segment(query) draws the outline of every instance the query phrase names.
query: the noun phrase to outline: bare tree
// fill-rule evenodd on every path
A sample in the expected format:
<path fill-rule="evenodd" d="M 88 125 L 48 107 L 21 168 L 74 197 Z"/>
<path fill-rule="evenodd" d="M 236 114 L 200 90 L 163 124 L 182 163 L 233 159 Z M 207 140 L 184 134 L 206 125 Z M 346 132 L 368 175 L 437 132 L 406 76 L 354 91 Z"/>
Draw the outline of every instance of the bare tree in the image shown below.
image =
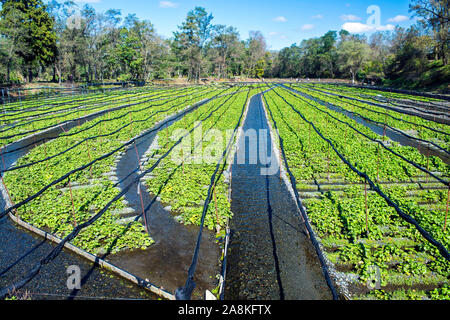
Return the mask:
<path fill-rule="evenodd" d="M 436 51 L 438 59 L 442 59 L 444 64 L 448 64 L 448 54 L 450 38 L 450 5 L 448 0 L 413 0 L 413 3 L 409 5 L 410 12 L 414 12 L 414 15 L 422 18 L 421 23 L 424 27 L 432 28 L 436 42 Z"/>

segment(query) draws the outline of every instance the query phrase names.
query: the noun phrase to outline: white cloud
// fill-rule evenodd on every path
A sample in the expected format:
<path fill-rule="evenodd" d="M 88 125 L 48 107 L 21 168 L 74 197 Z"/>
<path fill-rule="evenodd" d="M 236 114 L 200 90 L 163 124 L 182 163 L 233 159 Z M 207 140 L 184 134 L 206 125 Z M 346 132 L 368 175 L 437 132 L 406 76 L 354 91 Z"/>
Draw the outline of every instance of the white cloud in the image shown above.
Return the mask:
<path fill-rule="evenodd" d="M 160 1 L 159 3 L 159 7 L 162 8 L 174 8 L 178 7 L 178 5 L 180 4 L 169 1 Z"/>
<path fill-rule="evenodd" d="M 274 17 L 273 21 L 278 22 L 286 22 L 288 21 L 287 18 L 286 18 L 283 16 L 279 16 L 275 18 Z"/>
<path fill-rule="evenodd" d="M 312 16 L 313 19 L 323 19 L 323 15 L 319 14 L 317 15 Z"/>
<path fill-rule="evenodd" d="M 302 26 L 301 29 L 301 30 L 305 31 L 314 29 L 314 25 L 312 24 L 306 24 Z"/>
<path fill-rule="evenodd" d="M 269 32 L 268 36 L 274 38 L 287 39 L 287 36 L 281 33 L 277 32 Z"/>
<path fill-rule="evenodd" d="M 345 23 L 341 28 L 351 33 L 358 33 L 372 31 L 373 29 L 373 27 L 365 24 L 359 23 Z"/>
<path fill-rule="evenodd" d="M 355 15 L 349 14 L 343 14 L 345 15 L 341 15 L 340 18 L 344 21 L 360 21 L 361 19 L 361 18 Z"/>
<path fill-rule="evenodd" d="M 383 31 L 390 31 L 395 29 L 395 26 L 388 24 L 384 26 L 380 25 L 381 26 L 376 26 L 364 24 L 356 22 L 351 22 L 347 23 L 343 23 L 345 24 L 341 28 L 351 33 L 362 33 L 366 32 Z"/>
<path fill-rule="evenodd" d="M 403 22 L 408 20 L 410 19 L 406 16 L 402 15 L 398 15 L 392 18 L 388 19 L 388 22 L 396 23 Z"/>

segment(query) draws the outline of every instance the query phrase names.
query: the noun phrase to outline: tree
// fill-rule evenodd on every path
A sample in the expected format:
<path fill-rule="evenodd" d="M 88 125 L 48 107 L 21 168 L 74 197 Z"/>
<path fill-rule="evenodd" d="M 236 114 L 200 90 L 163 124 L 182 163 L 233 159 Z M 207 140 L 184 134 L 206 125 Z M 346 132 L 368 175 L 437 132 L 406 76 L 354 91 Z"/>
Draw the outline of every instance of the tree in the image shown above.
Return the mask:
<path fill-rule="evenodd" d="M 396 28 L 392 41 L 393 52 L 392 56 L 386 63 L 385 72 L 387 77 L 394 80 L 402 77 L 408 79 L 413 79 L 418 77 L 427 70 L 429 54 L 433 52 L 433 43 L 431 37 L 428 35 L 421 34 L 420 30 L 416 27 L 412 26 L 407 31 L 402 28 Z"/>
<path fill-rule="evenodd" d="M 369 59 L 370 51 L 370 47 L 364 42 L 359 41 L 355 40 L 348 40 L 340 43 L 338 47 L 339 65 L 340 70 L 344 72 L 349 72 L 351 75 L 353 84 L 355 82 L 356 76 L 363 66 Z"/>
<path fill-rule="evenodd" d="M 257 76 L 256 64 L 259 62 L 261 63 L 261 59 L 265 56 L 267 45 L 264 37 L 260 31 L 250 31 L 249 36 L 247 43 L 247 55 L 248 59 L 247 70 L 247 76 L 250 77 Z"/>
<path fill-rule="evenodd" d="M 436 43 L 435 48 L 437 58 L 442 60 L 445 65 L 448 64 L 448 56 L 450 37 L 450 4 L 448 0 L 413 0 L 410 6 L 410 12 L 414 12 L 415 15 L 421 18 L 420 23 L 424 26 L 432 29 Z"/>
<path fill-rule="evenodd" d="M 55 69 L 61 79 L 64 73 L 67 79 L 71 81 L 80 80 L 83 75 L 88 82 L 89 78 L 89 64 L 92 54 L 89 50 L 89 30 L 92 25 L 92 12 L 89 7 L 85 7 L 82 12 L 77 13 L 75 5 L 66 3 L 62 10 L 62 14 L 57 21 L 62 25 L 58 29 L 58 56 Z"/>
<path fill-rule="evenodd" d="M 139 80 L 148 80 L 152 78 L 158 78 L 165 77 L 169 72 L 171 66 L 170 59 L 169 47 L 165 41 L 161 37 L 156 34 L 154 27 L 149 21 L 140 21 L 137 19 L 133 19 L 133 22 L 128 22 L 128 29 L 130 32 L 136 39 L 139 45 L 139 50 L 138 55 L 140 60 L 139 73 L 136 75 Z"/>
<path fill-rule="evenodd" d="M 273 52 L 267 51 L 264 57 L 264 71 L 263 76 L 266 78 L 273 78 L 274 76 L 273 69 L 274 71 L 274 65 L 277 58 L 277 52 Z"/>
<path fill-rule="evenodd" d="M 179 31 L 174 32 L 174 39 L 172 48 L 177 56 L 183 63 L 185 69 L 187 70 L 188 78 L 191 79 L 199 80 L 202 72 L 203 55 L 205 54 L 206 45 L 210 38 L 212 27 L 211 22 L 213 18 L 212 14 L 208 14 L 204 8 L 200 7 L 196 7 L 195 9 L 190 11 L 182 25 L 178 27 Z"/>
<path fill-rule="evenodd" d="M 11 79 L 11 72 L 15 65 L 19 61 L 18 51 L 24 50 L 23 45 L 25 44 L 21 43 L 22 33 L 22 25 L 21 21 L 25 20 L 25 15 L 19 10 L 15 8 L 11 8 L 8 15 L 5 16 L 0 22 L 0 33 L 6 36 L 1 38 L 0 46 L 2 65 L 6 66 L 6 82 L 10 83 Z"/>
<path fill-rule="evenodd" d="M 331 76 L 331 78 L 335 78 L 335 66 L 337 58 L 336 46 L 337 36 L 337 31 L 329 31 L 319 39 L 320 43 L 320 47 L 318 57 L 321 65 L 320 72 L 320 77 L 327 77 Z"/>
<path fill-rule="evenodd" d="M 10 40 L 14 47 L 15 54 L 22 58 L 28 71 L 28 78 L 31 83 L 33 76 L 33 69 L 38 66 L 46 66 L 52 63 L 56 56 L 56 35 L 54 31 L 54 21 L 47 10 L 47 6 L 40 0 L 23 0 L 19 1 L 9 0 L 1 0 L 2 8 L 0 12 L 0 33 Z"/>
<path fill-rule="evenodd" d="M 275 61 L 274 62 L 274 66 L 273 75 L 277 77 L 285 78 L 294 77 L 299 77 L 301 74 L 301 64 L 303 52 L 300 47 L 294 44 L 290 47 L 284 48 L 279 52 Z"/>
<path fill-rule="evenodd" d="M 210 58 L 215 66 L 214 71 L 219 78 L 221 78 L 228 75 L 230 71 L 229 69 L 233 59 L 236 58 L 236 55 L 239 48 L 239 34 L 237 30 L 232 27 L 228 27 L 224 25 L 217 25 L 213 27 L 211 44 L 210 49 Z"/>

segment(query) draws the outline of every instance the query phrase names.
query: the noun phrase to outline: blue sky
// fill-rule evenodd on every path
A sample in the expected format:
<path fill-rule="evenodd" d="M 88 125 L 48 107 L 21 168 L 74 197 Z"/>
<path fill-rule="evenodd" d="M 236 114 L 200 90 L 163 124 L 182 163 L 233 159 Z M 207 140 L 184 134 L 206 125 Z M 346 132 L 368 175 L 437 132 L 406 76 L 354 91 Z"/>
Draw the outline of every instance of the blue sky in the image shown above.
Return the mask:
<path fill-rule="evenodd" d="M 81 6 L 87 2 L 100 12 L 112 8 L 121 10 L 123 17 L 130 13 L 135 13 L 138 18 L 151 21 L 160 35 L 169 38 L 185 18 L 188 11 L 197 6 L 203 7 L 214 16 L 213 23 L 233 26 L 239 30 L 242 39 L 247 39 L 250 30 L 259 30 L 265 36 L 270 49 L 277 50 L 295 43 L 299 43 L 304 39 L 321 36 L 329 30 L 341 30 L 343 27 L 354 33 L 365 33 L 369 35 L 375 30 L 391 30 L 396 24 L 406 28 L 412 24 L 411 15 L 408 11 L 409 0 L 307 0 L 198 0 L 173 0 L 167 1 L 149 0 L 74 0 Z M 372 15 L 367 13 L 367 8 L 373 4 L 380 8 L 380 24 L 375 26 L 366 20 Z"/>

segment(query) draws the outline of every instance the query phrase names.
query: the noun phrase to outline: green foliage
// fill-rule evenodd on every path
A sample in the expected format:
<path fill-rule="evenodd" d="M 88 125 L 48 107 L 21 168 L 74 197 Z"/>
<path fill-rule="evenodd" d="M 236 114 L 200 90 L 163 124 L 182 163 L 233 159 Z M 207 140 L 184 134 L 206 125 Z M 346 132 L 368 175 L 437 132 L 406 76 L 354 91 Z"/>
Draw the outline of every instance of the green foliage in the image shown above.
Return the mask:
<path fill-rule="evenodd" d="M 378 173 L 380 181 L 408 181 L 417 175 L 417 170 L 384 149 L 383 156 L 379 157 L 377 144 L 371 142 L 344 124 L 348 123 L 371 138 L 378 139 L 377 135 L 369 129 L 341 113 L 331 110 L 312 100 L 301 99 L 299 95 L 291 94 L 286 90 L 276 89 L 265 94 L 269 106 L 277 123 L 279 132 L 284 142 L 288 163 L 298 183 L 307 180 L 320 180 L 330 172 L 338 175 L 347 183 L 360 183 L 352 186 L 346 185 L 341 192 L 328 191 L 323 193 L 318 199 L 306 199 L 305 204 L 312 226 L 324 245 L 326 254 L 337 266 L 358 275 L 359 284 L 366 287 L 366 282 L 373 279 L 375 265 L 378 269 L 382 289 L 391 284 L 398 285 L 428 284 L 439 285 L 448 278 L 449 264 L 433 246 L 424 239 L 413 226 L 402 220 L 391 206 L 368 186 L 367 205 L 363 182 L 332 150 L 328 159 L 327 144 L 300 116 L 289 104 L 301 112 L 306 119 L 313 122 L 318 131 L 333 143 L 336 149 L 354 166 L 376 182 Z M 379 183 L 378 187 L 407 214 L 411 216 L 427 231 L 449 249 L 450 239 L 448 232 L 443 231 L 443 213 L 438 210 L 429 210 L 417 204 L 422 202 L 433 201 L 445 205 L 447 197 L 437 190 L 417 192 L 413 197 L 409 196 L 410 188 Z M 421 299 L 432 293 L 410 290 L 389 292 L 385 290 L 372 291 L 367 295 L 356 297 L 367 299 Z M 401 155 L 426 167 L 427 158 L 415 149 L 407 146 L 394 145 L 390 147 Z M 344 98 L 336 99 L 303 86 L 296 89 L 327 102 L 350 108 Z M 430 162 L 430 170 L 448 172 L 448 167 L 438 158 Z M 435 290 L 434 293 L 438 299 L 445 299 L 445 290 Z M 437 128 L 438 124 L 425 120 L 426 125 Z M 394 127 L 401 124 L 391 118 L 390 123 Z M 332 86 L 322 84 L 321 89 L 330 90 Z M 357 103 L 358 106 L 373 109 L 370 105 Z M 371 118 L 376 118 L 374 114 L 367 110 L 367 115 Z M 348 89 L 348 94 L 354 93 L 358 89 Z M 334 120 L 330 115 L 342 121 Z M 278 92 L 285 100 L 278 96 Z"/>
<path fill-rule="evenodd" d="M 445 284 L 445 285 L 439 288 L 437 288 L 430 292 L 430 298 L 434 300 L 450 300 L 450 286 L 447 284 Z"/>
<path fill-rule="evenodd" d="M 36 65 L 48 65 L 54 61 L 56 56 L 56 43 L 57 37 L 53 30 L 54 26 L 54 20 L 47 11 L 47 8 L 41 0 L 26 0 L 22 1 L 4 0 L 2 3 L 2 8 L 0 12 L 0 33 L 10 40 L 10 45 L 12 45 L 15 54 L 22 59 L 29 72 L 29 81 L 32 81 L 32 68 Z M 10 59 L 14 58 L 10 54 Z"/>

